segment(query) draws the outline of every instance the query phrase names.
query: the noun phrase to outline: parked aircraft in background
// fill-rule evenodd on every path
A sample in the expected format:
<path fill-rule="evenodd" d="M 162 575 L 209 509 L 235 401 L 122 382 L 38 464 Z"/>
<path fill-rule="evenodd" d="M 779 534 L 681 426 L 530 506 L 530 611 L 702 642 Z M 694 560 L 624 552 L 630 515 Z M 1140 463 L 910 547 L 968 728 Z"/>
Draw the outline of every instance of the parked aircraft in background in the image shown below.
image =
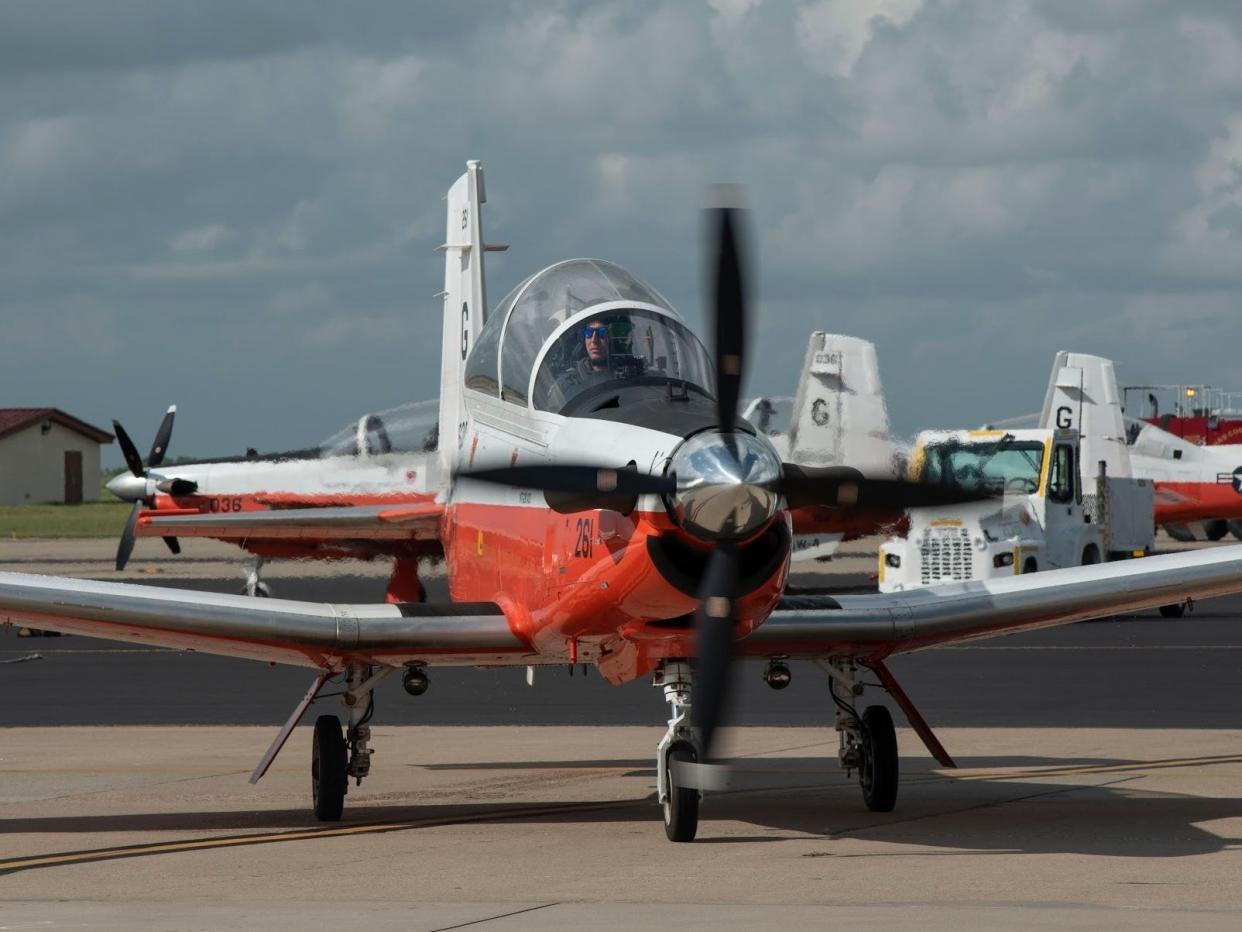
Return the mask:
<path fill-rule="evenodd" d="M 388 590 L 390 601 L 419 601 L 423 595 L 416 571 L 409 571 L 420 559 L 441 555 L 435 528 L 422 519 L 441 510 L 435 505 L 439 403 L 431 401 L 411 403 L 363 416 L 316 447 L 283 453 L 243 456 L 161 466 L 172 431 L 175 406 L 167 412 L 144 464 L 123 426 L 113 421 L 129 470 L 111 479 L 106 488 L 134 506 L 118 546 L 116 569 L 125 567 L 137 537 L 163 537 L 175 554 L 179 537 L 207 537 L 234 542 L 256 557 L 245 586 L 249 595 L 270 595 L 259 573 L 265 559 L 392 559 L 394 567 Z"/>
<path fill-rule="evenodd" d="M 887 411 L 874 344 L 854 337 L 817 331 L 811 333 L 794 399 L 761 397 L 749 403 L 744 416 L 767 434 L 786 461 L 815 469 L 848 465 L 871 477 L 893 479 L 904 473 L 904 457 L 890 437 Z M 847 512 L 820 506 L 809 506 L 792 510 L 794 559 L 821 559 L 831 557 L 841 542 L 902 529 L 905 513 L 857 508 Z"/>
<path fill-rule="evenodd" d="M 1146 422 L 1124 418 L 1112 361 L 1097 356 L 1063 352 L 1058 354 L 1039 421 L 1044 427 L 1080 429 L 1084 439 L 1084 459 L 1091 464 L 1104 460 L 1110 475 L 1149 479 L 1155 484 L 1154 521 L 1179 539 L 1194 539 L 1186 525 L 1202 521 L 1207 537 L 1218 540 L 1227 533 L 1227 522 L 1242 520 L 1242 445 L 1196 446 Z"/>
<path fill-rule="evenodd" d="M 712 210 L 714 346 L 710 353 L 657 291 L 618 266 L 591 258 L 557 263 L 526 279 L 489 313 L 483 292 L 482 169 L 474 162 L 449 193 L 438 444 L 425 485 L 435 498 L 392 517 L 388 506 L 326 504 L 318 517 L 373 528 L 396 524 L 443 551 L 452 603 L 335 605 L 20 574 L 0 574 L 0 620 L 54 630 L 310 667 L 315 679 L 251 776 L 259 779 L 327 680 L 342 676 L 347 723 L 325 713 L 315 722 L 311 766 L 314 811 L 320 819 L 340 819 L 348 781 L 368 775 L 374 686 L 397 670 L 411 695 L 428 689 L 428 667 L 593 664 L 613 684 L 651 675 L 673 710 L 656 755 L 658 796 L 670 840 L 693 840 L 733 656 L 762 658 L 770 686 L 788 683 L 790 657 L 814 658 L 828 674 L 843 767 L 857 772 L 867 807 L 891 810 L 898 794 L 898 755 L 893 721 L 883 704 L 863 707 L 863 667 L 876 674 L 938 762 L 954 765 L 885 662 L 895 653 L 1242 590 L 1242 546 L 886 595 L 785 598 L 793 510 L 806 507 L 893 510 L 962 499 L 938 487 L 867 477 L 847 464 L 817 468 L 784 463 L 767 438 L 736 416 L 747 348 L 746 297 L 735 210 Z M 157 494 L 175 497 L 177 477 L 147 475 Z M 220 516 L 244 524 L 255 518 L 244 511 Z"/>

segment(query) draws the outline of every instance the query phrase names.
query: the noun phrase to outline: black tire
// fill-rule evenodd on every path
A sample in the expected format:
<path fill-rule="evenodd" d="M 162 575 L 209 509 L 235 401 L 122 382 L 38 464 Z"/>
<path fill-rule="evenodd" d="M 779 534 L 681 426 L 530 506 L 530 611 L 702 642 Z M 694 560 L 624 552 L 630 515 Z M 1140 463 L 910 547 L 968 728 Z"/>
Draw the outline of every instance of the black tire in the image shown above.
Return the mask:
<path fill-rule="evenodd" d="M 1035 558 L 1032 557 L 1025 560 L 1022 567 L 1022 575 L 1034 573 L 1038 571 L 1038 565 Z"/>
<path fill-rule="evenodd" d="M 1082 561 L 1081 565 L 1094 565 L 1100 562 L 1099 552 L 1098 547 L 1094 544 L 1089 544 L 1084 550 L 1082 556 Z"/>
<path fill-rule="evenodd" d="M 1229 527 L 1227 522 L 1223 520 L 1208 521 L 1204 525 L 1204 531 L 1205 535 L 1209 541 L 1218 541 L 1224 538 L 1229 531 Z"/>
<path fill-rule="evenodd" d="M 316 817 L 322 821 L 336 821 L 341 818 L 347 787 L 347 751 L 340 720 L 334 715 L 320 715 L 316 721 L 314 728 L 311 769 L 313 805 Z"/>
<path fill-rule="evenodd" d="M 1180 618 L 1184 616 L 1186 609 L 1186 604 L 1183 602 L 1169 605 L 1160 606 L 1159 611 L 1161 615 L 1166 618 Z"/>
<path fill-rule="evenodd" d="M 663 806 L 663 812 L 666 835 L 670 841 L 682 843 L 693 841 L 697 833 L 700 797 L 697 789 L 679 786 L 675 780 L 674 761 L 697 763 L 697 751 L 688 741 L 673 742 L 667 753 L 668 797 Z"/>
<path fill-rule="evenodd" d="M 1186 543 L 1195 541 L 1195 537 L 1193 532 L 1186 524 L 1165 524 L 1164 529 L 1169 536 L 1176 541 Z"/>
<path fill-rule="evenodd" d="M 864 800 L 869 810 L 876 812 L 888 812 L 894 808 L 897 795 L 899 778 L 898 748 L 892 717 L 885 706 L 869 706 L 862 715 L 863 735 L 862 760 L 858 772 Z"/>

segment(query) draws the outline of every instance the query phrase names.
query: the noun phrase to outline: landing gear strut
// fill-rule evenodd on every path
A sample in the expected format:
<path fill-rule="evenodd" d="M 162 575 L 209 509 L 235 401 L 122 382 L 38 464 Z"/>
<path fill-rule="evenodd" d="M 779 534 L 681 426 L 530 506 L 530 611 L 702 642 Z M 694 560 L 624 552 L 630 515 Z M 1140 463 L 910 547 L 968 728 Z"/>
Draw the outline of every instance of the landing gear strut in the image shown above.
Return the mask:
<path fill-rule="evenodd" d="M 682 785 L 679 781 L 679 763 L 693 763 L 699 760 L 698 747 L 690 723 L 691 667 L 686 661 L 664 663 L 654 676 L 653 685 L 663 687 L 666 700 L 670 705 L 671 713 L 667 731 L 657 747 L 658 799 L 662 806 L 666 835 L 671 842 L 692 842 L 697 833 L 700 798 L 700 792 L 695 788 Z"/>
<path fill-rule="evenodd" d="M 261 580 L 260 572 L 266 560 L 261 556 L 256 556 L 251 564 L 246 576 L 243 593 L 252 597 L 271 597 L 270 586 Z"/>
<path fill-rule="evenodd" d="M 335 821 L 341 818 L 349 779 L 353 778 L 358 786 L 369 773 L 373 751 L 369 747 L 370 732 L 369 722 L 374 710 L 373 688 L 394 670 L 388 666 L 373 674 L 369 666 L 353 664 L 348 667 L 346 692 L 342 698 L 348 712 L 348 724 L 343 736 L 341 721 L 336 715 L 324 714 L 317 719 L 314 732 L 311 768 L 313 804 L 316 817 L 322 821 Z"/>
<path fill-rule="evenodd" d="M 896 802 L 899 779 L 899 761 L 894 725 L 888 709 L 880 705 L 868 706 L 860 716 L 856 709 L 857 700 L 864 692 L 864 685 L 858 678 L 854 662 L 834 659 L 819 662 L 830 678 L 830 692 L 836 706 L 835 728 L 840 736 L 839 758 L 841 765 L 847 772 L 857 770 L 864 801 L 870 811 L 891 812 Z"/>

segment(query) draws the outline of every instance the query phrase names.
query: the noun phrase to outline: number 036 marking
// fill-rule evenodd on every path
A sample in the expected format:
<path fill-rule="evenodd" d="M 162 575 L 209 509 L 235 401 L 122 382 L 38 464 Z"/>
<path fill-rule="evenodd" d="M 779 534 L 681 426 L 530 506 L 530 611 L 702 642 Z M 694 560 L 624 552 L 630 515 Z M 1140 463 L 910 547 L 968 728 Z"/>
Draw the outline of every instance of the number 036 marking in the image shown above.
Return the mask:
<path fill-rule="evenodd" d="M 243 510 L 241 497 L 214 497 L 208 500 L 207 505 L 208 510 L 212 513 L 223 513 L 240 512 Z"/>

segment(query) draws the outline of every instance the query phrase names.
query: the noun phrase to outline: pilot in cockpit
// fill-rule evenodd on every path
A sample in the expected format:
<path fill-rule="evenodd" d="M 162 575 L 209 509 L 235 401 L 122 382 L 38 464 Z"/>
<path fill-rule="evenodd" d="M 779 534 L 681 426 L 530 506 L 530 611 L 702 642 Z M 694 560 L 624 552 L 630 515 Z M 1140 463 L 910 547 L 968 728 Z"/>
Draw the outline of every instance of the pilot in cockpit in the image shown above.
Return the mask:
<path fill-rule="evenodd" d="M 630 323 L 609 314 L 586 319 L 571 338 L 571 348 L 566 354 L 565 368 L 557 381 L 557 387 L 562 398 L 567 400 L 587 388 L 617 377 L 614 371 L 614 351 L 621 354 L 619 358 L 626 359 L 631 329 Z"/>
<path fill-rule="evenodd" d="M 610 345 L 609 340 L 609 324 L 601 318 L 594 318 L 584 324 L 581 331 L 583 343 L 584 358 L 579 365 L 580 375 L 585 377 L 601 376 L 609 370 Z"/>

